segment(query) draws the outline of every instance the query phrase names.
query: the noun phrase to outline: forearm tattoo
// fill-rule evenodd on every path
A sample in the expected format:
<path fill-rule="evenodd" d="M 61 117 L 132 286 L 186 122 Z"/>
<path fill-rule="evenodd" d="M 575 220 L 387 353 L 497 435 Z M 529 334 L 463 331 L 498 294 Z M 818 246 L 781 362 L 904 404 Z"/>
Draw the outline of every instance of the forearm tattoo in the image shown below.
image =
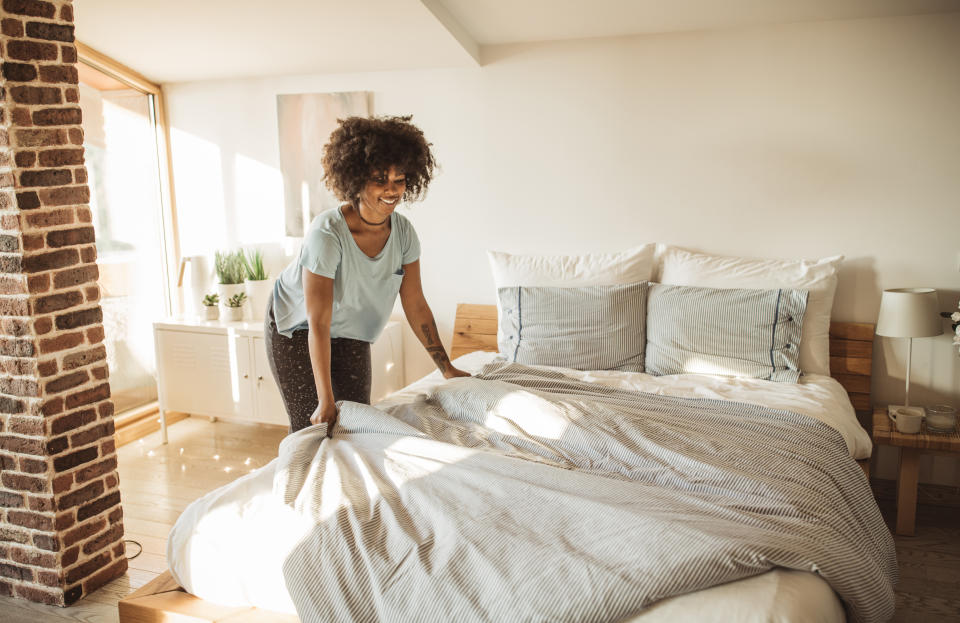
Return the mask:
<path fill-rule="evenodd" d="M 446 373 L 451 366 L 448 356 L 440 341 L 438 332 L 435 322 L 421 324 L 421 330 L 426 350 L 434 361 L 436 366 L 442 373 Z"/>
<path fill-rule="evenodd" d="M 424 337 L 427 347 L 432 346 L 439 343 L 439 338 L 434 339 L 434 335 L 438 333 L 434 322 L 431 327 L 431 324 L 423 323 L 421 326 L 421 331 Z"/>

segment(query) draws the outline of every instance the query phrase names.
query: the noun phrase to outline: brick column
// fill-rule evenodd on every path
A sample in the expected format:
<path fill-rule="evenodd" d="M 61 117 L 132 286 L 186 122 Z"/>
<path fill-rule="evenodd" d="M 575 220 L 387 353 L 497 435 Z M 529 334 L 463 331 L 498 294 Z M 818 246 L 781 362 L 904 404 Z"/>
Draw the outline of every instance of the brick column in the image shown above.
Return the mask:
<path fill-rule="evenodd" d="M 0 139 L 0 468 L 0 593 L 55 605 L 68 605 L 126 571 L 113 419 L 99 293 L 96 253 L 84 158 L 71 0 L 2 0 L 0 11 L 0 44 L 2 60 Z"/>

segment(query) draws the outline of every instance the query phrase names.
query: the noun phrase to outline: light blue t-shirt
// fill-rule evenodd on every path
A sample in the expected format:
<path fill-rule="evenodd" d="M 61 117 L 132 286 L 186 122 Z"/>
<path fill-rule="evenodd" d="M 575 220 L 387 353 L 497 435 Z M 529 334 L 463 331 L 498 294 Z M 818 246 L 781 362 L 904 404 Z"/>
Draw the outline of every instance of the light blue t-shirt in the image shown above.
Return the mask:
<path fill-rule="evenodd" d="M 403 216 L 395 212 L 391 214 L 391 230 L 385 246 L 377 256 L 370 258 L 357 245 L 340 209 L 336 208 L 321 213 L 312 222 L 305 236 L 298 258 L 283 270 L 275 283 L 273 310 L 278 332 L 290 338 L 295 330 L 308 328 L 302 278 L 304 268 L 318 275 L 334 279 L 334 297 L 330 332 L 332 338 L 346 338 L 374 342 L 385 326 L 393 309 L 404 274 L 403 266 L 417 260 L 420 254 L 420 244 L 412 224 Z"/>

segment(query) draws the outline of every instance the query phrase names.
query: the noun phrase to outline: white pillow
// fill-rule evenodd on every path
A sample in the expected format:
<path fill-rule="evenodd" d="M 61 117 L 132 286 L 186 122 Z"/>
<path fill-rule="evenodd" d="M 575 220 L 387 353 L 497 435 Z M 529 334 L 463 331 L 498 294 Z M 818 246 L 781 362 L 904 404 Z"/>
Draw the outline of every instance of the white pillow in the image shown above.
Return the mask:
<path fill-rule="evenodd" d="M 627 284 L 651 280 L 654 264 L 655 244 L 647 244 L 623 252 L 590 254 L 569 256 L 517 255 L 495 251 L 487 251 L 496 288 L 509 287 L 572 287 Z"/>
<path fill-rule="evenodd" d="M 761 289 L 782 288 L 807 290 L 809 294 L 806 311 L 803 319 L 799 358 L 800 369 L 807 374 L 829 375 L 829 333 L 832 305 L 837 283 L 837 269 L 844 256 L 836 256 L 815 260 L 784 260 L 715 256 L 687 251 L 674 247 L 666 247 L 661 254 L 658 281 L 665 284 L 722 288 L 744 288 Z"/>
<path fill-rule="evenodd" d="M 574 255 L 518 255 L 495 251 L 487 251 L 496 290 L 507 287 L 575 287 L 631 284 L 650 280 L 654 269 L 656 244 L 650 243 L 621 252 Z M 505 339 L 502 322 L 498 322 L 498 345 Z M 498 295 L 497 300 L 498 318 L 504 318 L 504 311 Z"/>

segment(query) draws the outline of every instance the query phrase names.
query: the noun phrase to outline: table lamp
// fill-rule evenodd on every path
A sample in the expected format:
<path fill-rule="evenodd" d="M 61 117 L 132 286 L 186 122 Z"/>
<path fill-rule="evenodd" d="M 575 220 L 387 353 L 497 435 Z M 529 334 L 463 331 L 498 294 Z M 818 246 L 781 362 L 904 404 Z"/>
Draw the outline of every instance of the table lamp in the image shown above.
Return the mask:
<path fill-rule="evenodd" d="M 909 396 L 912 353 L 912 339 L 919 337 L 934 337 L 942 334 L 938 300 L 935 289 L 927 288 L 901 288 L 883 290 L 876 330 L 877 335 L 891 337 L 908 338 L 908 350 L 905 387 L 905 405 L 892 405 L 887 408 L 891 413 L 896 409 L 910 406 Z"/>

